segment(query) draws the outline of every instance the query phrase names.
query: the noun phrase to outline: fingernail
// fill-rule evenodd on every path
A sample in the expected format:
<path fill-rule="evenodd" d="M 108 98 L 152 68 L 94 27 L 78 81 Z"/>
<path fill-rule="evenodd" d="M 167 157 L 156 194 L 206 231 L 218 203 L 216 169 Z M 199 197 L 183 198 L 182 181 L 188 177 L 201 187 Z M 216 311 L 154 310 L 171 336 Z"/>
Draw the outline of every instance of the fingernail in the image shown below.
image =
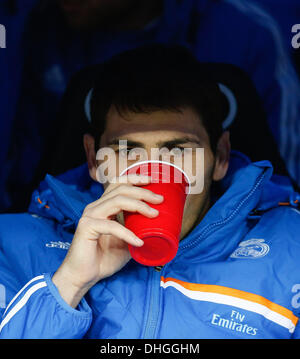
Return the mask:
<path fill-rule="evenodd" d="M 152 178 L 150 176 L 144 175 L 140 175 L 139 178 L 141 180 L 148 181 Z"/>
<path fill-rule="evenodd" d="M 140 238 L 136 237 L 134 237 L 135 242 L 140 246 L 142 246 L 144 243 Z"/>
<path fill-rule="evenodd" d="M 156 214 L 157 214 L 160 212 L 156 209 L 151 207 L 150 209 L 151 213 Z"/>
<path fill-rule="evenodd" d="M 158 199 L 162 199 L 165 197 L 161 196 L 163 195 L 155 194 L 155 197 Z"/>

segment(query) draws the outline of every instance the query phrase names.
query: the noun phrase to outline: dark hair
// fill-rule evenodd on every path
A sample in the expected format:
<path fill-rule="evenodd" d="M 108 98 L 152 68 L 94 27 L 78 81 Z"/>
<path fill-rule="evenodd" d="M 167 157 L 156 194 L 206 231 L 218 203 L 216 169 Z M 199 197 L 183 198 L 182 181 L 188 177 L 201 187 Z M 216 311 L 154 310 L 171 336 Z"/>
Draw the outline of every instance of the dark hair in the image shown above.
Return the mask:
<path fill-rule="evenodd" d="M 120 114 L 129 111 L 137 113 L 150 113 L 157 110 L 179 111 L 184 108 L 192 108 L 200 117 L 210 139 L 211 148 L 215 152 L 218 140 L 222 133 L 222 124 L 226 115 L 226 101 L 216 82 L 208 80 L 203 71 L 201 65 L 191 53 L 185 47 L 161 45 L 155 44 L 127 51 L 113 57 L 102 66 L 95 82 L 91 104 L 91 132 L 97 141 L 105 129 L 105 119 L 110 107 L 114 105 Z"/>

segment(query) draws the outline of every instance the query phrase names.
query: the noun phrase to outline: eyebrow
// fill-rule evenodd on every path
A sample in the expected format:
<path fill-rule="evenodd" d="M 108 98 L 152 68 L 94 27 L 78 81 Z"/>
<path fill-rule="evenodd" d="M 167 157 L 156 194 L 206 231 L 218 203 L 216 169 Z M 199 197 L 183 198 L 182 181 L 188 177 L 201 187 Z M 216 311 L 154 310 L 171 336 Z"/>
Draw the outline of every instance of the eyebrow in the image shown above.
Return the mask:
<path fill-rule="evenodd" d="M 144 144 L 140 142 L 128 140 L 126 139 L 119 138 L 121 139 L 116 138 L 112 140 L 108 143 L 108 146 L 113 145 L 119 145 L 119 141 L 124 141 L 126 140 L 127 142 L 127 146 L 134 147 L 144 147 Z"/>
<path fill-rule="evenodd" d="M 177 138 L 173 140 L 166 141 L 162 141 L 157 143 L 158 147 L 173 147 L 177 145 L 188 143 L 195 143 L 199 145 L 201 144 L 200 140 L 192 137 L 180 137 L 182 138 Z M 127 142 L 127 146 L 134 147 L 139 147 L 144 148 L 144 144 L 141 142 L 123 139 L 121 139 L 115 138 L 108 143 L 108 145 L 119 145 L 119 141 L 124 140 L 128 141 Z"/>
<path fill-rule="evenodd" d="M 199 145 L 200 144 L 200 140 L 195 138 L 187 137 L 183 137 L 181 138 L 177 138 L 173 140 L 161 142 L 158 143 L 159 147 L 165 147 L 163 146 L 169 147 L 167 146 L 171 147 L 182 144 L 189 143 L 195 143 Z"/>

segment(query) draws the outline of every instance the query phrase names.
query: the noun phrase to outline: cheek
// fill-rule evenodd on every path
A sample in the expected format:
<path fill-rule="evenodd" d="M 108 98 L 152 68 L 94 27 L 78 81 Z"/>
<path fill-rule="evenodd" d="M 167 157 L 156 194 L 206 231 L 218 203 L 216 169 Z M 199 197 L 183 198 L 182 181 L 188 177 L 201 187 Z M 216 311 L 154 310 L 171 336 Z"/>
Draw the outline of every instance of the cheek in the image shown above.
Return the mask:
<path fill-rule="evenodd" d="M 112 156 L 109 156 L 103 160 L 97 162 L 98 166 L 96 172 L 97 181 L 103 184 L 104 185 L 111 182 L 113 178 L 114 178 L 118 176 L 118 169 L 117 162 L 116 158 Z"/>
<path fill-rule="evenodd" d="M 208 192 L 204 191 L 200 194 L 196 195 L 189 195 L 186 200 L 184 208 L 183 216 L 184 220 L 190 220 L 194 221 L 194 217 L 198 217 L 199 213 L 201 213 L 201 209 L 202 209 L 206 202 L 207 197 L 207 193 Z"/>
<path fill-rule="evenodd" d="M 132 155 L 130 158 L 125 154 L 110 153 L 109 155 L 105 156 L 104 160 L 98 161 L 97 174 L 97 180 L 103 184 L 112 181 L 115 177 L 119 177 L 121 173 L 127 169 L 130 166 L 139 161 L 148 160 L 138 153 L 136 155 Z"/>
<path fill-rule="evenodd" d="M 210 151 L 203 148 L 197 148 L 192 151 L 192 153 L 188 152 L 184 153 L 183 169 L 187 175 L 190 181 L 191 185 L 191 194 L 201 194 L 202 192 L 206 192 L 207 188 L 211 183 L 214 165 L 214 161 L 212 153 Z"/>
<path fill-rule="evenodd" d="M 120 174 L 124 171 L 130 166 L 134 165 L 134 164 L 139 162 L 148 160 L 148 158 L 147 153 L 142 152 L 138 151 L 130 151 L 129 155 L 120 153 L 120 154 L 116 156 L 116 171 L 119 175 Z"/>
<path fill-rule="evenodd" d="M 187 196 L 184 208 L 184 215 L 188 217 L 194 213 L 199 213 L 202 208 L 206 206 L 207 201 L 209 201 L 210 196 L 210 192 L 212 180 L 213 167 L 211 166 L 201 175 L 195 177 L 193 182 L 191 188 L 190 194 Z"/>

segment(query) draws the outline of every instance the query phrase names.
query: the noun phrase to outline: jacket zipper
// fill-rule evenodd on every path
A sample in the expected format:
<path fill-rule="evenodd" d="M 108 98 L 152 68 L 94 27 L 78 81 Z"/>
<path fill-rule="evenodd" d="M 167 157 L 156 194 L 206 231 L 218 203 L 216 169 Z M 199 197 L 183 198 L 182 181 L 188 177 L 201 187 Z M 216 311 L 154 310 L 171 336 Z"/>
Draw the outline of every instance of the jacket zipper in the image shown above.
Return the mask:
<path fill-rule="evenodd" d="M 145 327 L 142 335 L 142 339 L 154 339 L 155 334 L 159 315 L 160 307 L 159 303 L 160 299 L 160 293 L 161 269 L 164 267 L 151 267 L 150 270 L 150 279 L 148 295 L 149 295 L 149 307 L 147 315 L 147 319 Z"/>
<path fill-rule="evenodd" d="M 150 297 L 148 302 L 149 306 L 146 324 L 143 332 L 142 339 L 155 339 L 156 330 L 159 317 L 159 313 L 160 309 L 159 305 L 160 297 L 160 286 L 161 270 L 166 268 L 167 264 L 163 267 L 155 267 L 150 269 L 150 288 L 148 294 Z M 207 226 L 203 231 L 200 237 L 188 245 L 182 247 L 182 251 L 183 250 L 190 247 L 194 244 L 198 242 L 199 238 L 203 239 L 207 236 L 212 233 L 214 229 L 229 222 L 246 202 L 247 202 L 256 191 L 261 184 L 266 175 L 266 171 L 264 171 L 258 178 L 254 186 L 250 192 L 241 202 L 236 208 L 230 216 L 223 220 L 218 222 L 213 223 Z"/>

